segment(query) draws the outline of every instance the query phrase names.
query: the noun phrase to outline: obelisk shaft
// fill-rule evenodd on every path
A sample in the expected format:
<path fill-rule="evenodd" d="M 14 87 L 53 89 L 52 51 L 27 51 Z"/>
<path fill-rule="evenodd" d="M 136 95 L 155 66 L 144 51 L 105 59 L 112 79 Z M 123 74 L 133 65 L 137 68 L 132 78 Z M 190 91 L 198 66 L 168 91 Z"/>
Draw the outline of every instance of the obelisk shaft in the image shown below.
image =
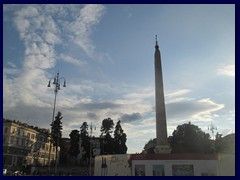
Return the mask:
<path fill-rule="evenodd" d="M 170 153 L 171 150 L 167 139 L 167 129 L 166 118 L 165 105 L 164 94 L 163 79 L 162 72 L 161 59 L 161 55 L 159 49 L 159 47 L 157 42 L 156 40 L 155 52 L 154 57 L 155 55 L 155 88 L 156 108 L 156 127 L 157 145 L 154 152 L 159 153 Z"/>
<path fill-rule="evenodd" d="M 156 124 L 157 140 L 158 144 L 166 144 L 167 142 L 167 133 L 166 120 L 165 105 L 164 96 L 163 79 L 162 72 L 161 59 L 161 55 L 157 44 L 155 47 L 155 89 L 156 107 Z"/>

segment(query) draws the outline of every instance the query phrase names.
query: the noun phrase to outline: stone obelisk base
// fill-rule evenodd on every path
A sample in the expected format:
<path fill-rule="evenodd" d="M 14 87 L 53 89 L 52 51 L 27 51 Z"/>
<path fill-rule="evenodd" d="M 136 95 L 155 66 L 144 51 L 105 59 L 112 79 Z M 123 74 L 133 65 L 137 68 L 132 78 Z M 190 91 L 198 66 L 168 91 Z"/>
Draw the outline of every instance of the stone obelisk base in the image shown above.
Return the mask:
<path fill-rule="evenodd" d="M 170 145 L 166 144 L 167 145 L 160 145 L 160 144 L 156 146 L 154 150 L 155 153 L 158 154 L 170 154 L 171 152 L 171 150 Z"/>

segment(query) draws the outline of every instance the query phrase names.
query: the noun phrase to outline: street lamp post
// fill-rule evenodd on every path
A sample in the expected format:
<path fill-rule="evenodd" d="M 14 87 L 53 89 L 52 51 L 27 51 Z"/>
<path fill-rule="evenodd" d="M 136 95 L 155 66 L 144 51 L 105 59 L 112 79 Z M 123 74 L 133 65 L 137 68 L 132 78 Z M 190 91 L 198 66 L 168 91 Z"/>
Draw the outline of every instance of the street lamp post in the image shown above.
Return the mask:
<path fill-rule="evenodd" d="M 214 137 L 214 130 L 217 130 L 217 127 L 212 124 L 212 121 L 211 124 L 208 128 L 208 131 L 209 129 L 212 133 L 212 137 L 214 141 L 215 138 Z"/>
<path fill-rule="evenodd" d="M 92 150 L 92 124 L 91 122 L 90 129 L 90 155 L 89 159 L 90 165 L 89 163 L 90 167 L 90 171 L 89 174 L 91 177 L 91 170 L 92 172 L 91 167 L 91 159 L 92 153 L 91 155 L 92 151 L 91 148 Z"/>
<path fill-rule="evenodd" d="M 92 123 L 91 121 L 90 130 L 90 155 L 89 159 L 90 163 L 90 169 L 89 167 L 90 171 L 89 175 L 91 176 L 92 174 L 92 147 L 93 149 L 92 144 L 93 146 L 92 142 L 93 144 L 92 139 L 92 134 L 93 128 Z M 96 127 L 93 129 L 96 130 Z"/>
<path fill-rule="evenodd" d="M 66 87 L 66 81 L 64 77 L 60 77 L 59 79 L 59 73 L 58 71 L 57 76 L 50 78 L 48 85 L 48 87 L 51 87 L 51 84 L 52 78 L 53 80 L 52 84 L 55 86 L 54 93 L 55 94 L 54 101 L 53 113 L 52 118 L 52 123 L 54 122 L 55 108 L 56 103 L 56 99 L 58 91 L 59 89 L 60 91 L 60 80 L 63 79 L 64 81 L 63 87 Z M 51 152 L 52 142 L 52 138 L 50 135 L 50 142 L 49 155 L 48 160 L 49 158 L 49 171 L 50 169 L 50 158 Z M 55 173 L 57 170 L 57 158 L 56 156 L 55 169 Z M 51 131 L 52 133 L 52 129 L 51 127 Z M 55 150 L 58 151 L 58 149 Z"/>

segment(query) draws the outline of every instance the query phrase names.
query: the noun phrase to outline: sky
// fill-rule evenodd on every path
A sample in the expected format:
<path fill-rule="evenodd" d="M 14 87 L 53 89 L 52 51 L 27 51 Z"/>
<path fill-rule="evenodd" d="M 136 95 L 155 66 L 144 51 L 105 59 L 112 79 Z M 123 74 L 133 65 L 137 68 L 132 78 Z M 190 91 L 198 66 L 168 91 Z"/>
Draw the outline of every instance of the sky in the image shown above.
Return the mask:
<path fill-rule="evenodd" d="M 154 57 L 156 34 L 161 53 L 168 136 L 172 135 L 177 126 L 189 122 L 200 127 L 204 132 L 212 134 L 208 128 L 212 123 L 215 128 L 214 133 L 226 134 L 235 133 L 235 5 L 227 4 L 193 4 L 117 4 L 80 4 L 12 5 L 3 5 L 3 117 L 43 128 L 51 128 L 54 99 L 54 85 L 47 87 L 49 80 L 59 74 L 63 77 L 60 81 L 61 87 L 57 94 L 56 105 L 56 112 L 61 111 L 63 118 L 63 137 L 69 137 L 70 132 L 75 129 L 79 130 L 83 122 L 92 123 L 94 136 L 99 136 L 102 120 L 109 117 L 113 120 L 115 126 L 119 119 L 123 129 L 127 136 L 128 153 L 140 153 L 148 141 L 156 137 Z M 65 78 L 67 87 L 62 87 Z"/>

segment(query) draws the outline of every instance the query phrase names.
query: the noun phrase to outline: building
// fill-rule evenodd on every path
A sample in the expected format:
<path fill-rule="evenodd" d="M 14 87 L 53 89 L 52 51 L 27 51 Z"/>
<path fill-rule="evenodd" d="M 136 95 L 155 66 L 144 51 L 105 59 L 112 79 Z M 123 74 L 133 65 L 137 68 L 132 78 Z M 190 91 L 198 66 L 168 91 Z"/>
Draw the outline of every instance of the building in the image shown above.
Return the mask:
<path fill-rule="evenodd" d="M 13 120 L 3 119 L 3 164 L 5 168 L 17 167 L 21 167 L 29 165 L 40 166 L 49 165 L 49 153 L 50 153 L 50 159 L 50 163 L 54 163 L 56 158 L 55 159 L 56 148 L 52 147 L 50 152 L 50 135 L 49 130 L 31 126 L 30 125 Z"/>
<path fill-rule="evenodd" d="M 96 156 L 95 159 L 94 176 L 235 176 L 235 154 L 214 154 L 180 153 L 176 154 L 122 154 L 108 155 Z"/>

